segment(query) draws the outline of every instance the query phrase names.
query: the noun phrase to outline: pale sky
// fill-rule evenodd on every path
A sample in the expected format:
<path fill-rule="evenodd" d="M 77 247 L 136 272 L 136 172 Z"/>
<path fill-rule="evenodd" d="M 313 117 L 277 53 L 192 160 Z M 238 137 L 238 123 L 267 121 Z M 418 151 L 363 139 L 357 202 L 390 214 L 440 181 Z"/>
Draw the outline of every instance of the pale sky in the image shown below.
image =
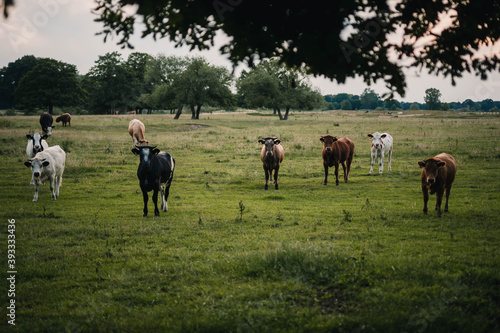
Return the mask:
<path fill-rule="evenodd" d="M 136 34 L 132 39 L 135 50 L 123 49 L 115 44 L 117 40 L 108 39 L 104 44 L 103 37 L 94 35 L 102 29 L 102 24 L 94 21 L 97 16 L 90 11 L 95 6 L 93 0 L 16 0 L 15 6 L 10 9 L 9 19 L 0 18 L 0 68 L 26 55 L 51 58 L 71 64 L 76 65 L 80 74 L 86 74 L 100 56 L 110 52 L 117 51 L 122 54 L 124 60 L 132 52 L 143 52 L 155 56 L 160 53 L 167 55 L 202 55 L 212 64 L 232 69 L 232 64 L 219 53 L 217 45 L 209 51 L 190 51 L 188 47 L 177 48 L 166 38 L 155 41 L 149 37 L 140 39 L 141 27 L 136 26 Z M 464 74 L 463 78 L 457 80 L 456 86 L 452 86 L 449 78 L 438 77 L 412 71 L 407 73 L 407 89 L 405 98 L 396 95 L 396 99 L 402 101 L 424 103 L 425 89 L 434 88 L 441 90 L 443 102 L 462 102 L 469 98 L 476 102 L 486 99 L 500 100 L 500 73 L 490 74 L 488 80 L 482 81 L 473 74 Z M 312 85 L 320 89 L 322 94 L 350 93 L 360 95 L 367 86 L 361 79 L 350 79 L 344 84 L 339 84 L 328 79 L 319 77 L 311 79 Z M 389 91 L 380 80 L 376 85 L 369 87 L 381 95 Z M 241 65 L 237 67 L 237 72 L 245 67 Z"/>

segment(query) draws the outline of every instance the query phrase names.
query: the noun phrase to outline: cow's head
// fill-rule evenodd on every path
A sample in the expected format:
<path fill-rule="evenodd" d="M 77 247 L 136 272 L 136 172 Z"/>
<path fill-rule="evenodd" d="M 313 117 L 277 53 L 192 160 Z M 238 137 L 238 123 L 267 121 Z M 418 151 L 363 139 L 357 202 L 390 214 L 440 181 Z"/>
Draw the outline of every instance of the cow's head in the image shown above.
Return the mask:
<path fill-rule="evenodd" d="M 42 168 L 50 165 L 49 161 L 45 159 L 34 158 L 29 160 L 24 163 L 25 165 L 26 166 L 31 168 L 33 177 L 35 180 L 39 178 L 42 172 Z"/>
<path fill-rule="evenodd" d="M 135 145 L 138 146 L 147 146 L 149 143 L 149 141 L 144 139 L 145 140 L 139 140 L 137 144 Z"/>
<path fill-rule="evenodd" d="M 371 138 L 372 138 L 372 147 L 376 147 L 374 148 L 379 149 L 383 148 L 384 144 L 383 140 L 381 140 L 387 136 L 386 134 L 381 134 L 377 132 L 374 132 L 376 133 L 366 135 Z"/>
<path fill-rule="evenodd" d="M 265 138 L 258 140 L 258 142 L 265 145 L 266 149 L 266 156 L 270 157 L 271 156 L 273 155 L 273 149 L 275 144 L 280 144 L 281 141 L 279 139 L 272 137 L 269 137 Z"/>
<path fill-rule="evenodd" d="M 140 158 L 140 164 L 149 164 L 151 160 L 152 156 L 156 155 L 161 151 L 155 147 L 157 146 L 137 145 L 136 146 L 136 147 L 131 150 L 134 154 L 139 156 Z"/>
<path fill-rule="evenodd" d="M 431 158 L 429 158 L 423 161 L 419 161 L 418 164 L 420 167 L 425 169 L 426 181 L 427 183 L 432 184 L 436 181 L 438 170 L 444 166 L 445 166 L 445 162 L 437 159 Z"/>
<path fill-rule="evenodd" d="M 53 125 L 42 128 L 43 132 L 44 132 L 44 136 L 46 136 L 47 137 L 51 135 L 51 133 L 52 129 L 56 126 L 51 126 Z"/>
<path fill-rule="evenodd" d="M 335 137 L 330 135 L 320 136 L 320 141 L 324 143 L 324 148 L 323 148 L 326 153 L 329 154 L 332 152 L 333 143 L 338 140 L 337 137 Z"/>
<path fill-rule="evenodd" d="M 27 137 L 27 139 L 32 141 L 33 153 L 35 154 L 41 151 L 43 151 L 42 140 L 48 138 L 47 134 L 42 136 L 38 133 L 34 133 L 33 136 L 29 134 L 25 136 Z"/>

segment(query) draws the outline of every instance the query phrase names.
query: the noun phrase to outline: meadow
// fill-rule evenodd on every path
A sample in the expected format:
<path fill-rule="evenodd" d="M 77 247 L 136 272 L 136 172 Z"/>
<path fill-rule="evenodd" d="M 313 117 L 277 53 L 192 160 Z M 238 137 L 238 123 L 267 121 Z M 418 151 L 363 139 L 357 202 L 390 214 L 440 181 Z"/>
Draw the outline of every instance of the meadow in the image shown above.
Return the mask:
<path fill-rule="evenodd" d="M 199 121 L 184 115 L 177 121 L 170 115 L 73 116 L 70 128 L 57 124 L 47 144 L 61 146 L 68 155 L 59 198 L 52 202 L 48 183 L 40 188 L 38 202 L 32 202 L 34 190 L 29 184 L 32 173 L 25 165 L 26 134 L 40 130 L 37 116 L 0 117 L 1 194 L 0 255 L 2 265 L 1 302 L 1 332 L 431 332 L 500 332 L 500 117 L 448 112 L 393 116 L 381 113 L 341 112 L 294 113 L 285 122 L 265 112 L 246 112 L 202 114 Z M 175 157 L 176 167 L 168 201 L 169 212 L 142 218 L 142 196 L 136 174 L 139 159 L 131 153 L 132 141 L 127 131 L 129 121 L 135 117 L 145 122 L 147 140 Z M 457 160 L 458 172 L 450 197 L 450 210 L 439 219 L 433 209 L 424 216 L 418 161 L 442 152 L 450 153 Z M 356 145 L 349 183 L 335 186 L 333 171 L 324 187 L 320 135 L 348 136 Z M 280 189 L 265 191 L 259 137 L 279 136 L 286 152 L 280 172 Z M 370 140 L 367 133 L 388 131 L 394 138 L 392 171 L 370 174 Z M 7 323 L 9 282 L 7 273 L 8 223 L 15 218 L 16 279 L 15 290 L 15 327 Z M 428 203 L 434 208 L 434 194 Z M 149 209 L 154 210 L 150 194 Z"/>

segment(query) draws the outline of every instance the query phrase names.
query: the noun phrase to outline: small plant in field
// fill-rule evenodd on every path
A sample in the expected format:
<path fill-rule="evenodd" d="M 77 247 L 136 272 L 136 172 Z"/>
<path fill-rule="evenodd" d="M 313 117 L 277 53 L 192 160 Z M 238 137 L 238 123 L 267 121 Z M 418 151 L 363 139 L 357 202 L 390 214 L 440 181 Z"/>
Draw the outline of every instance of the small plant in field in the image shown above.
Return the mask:
<path fill-rule="evenodd" d="M 341 222 L 341 224 L 345 222 L 352 222 L 352 215 L 349 211 L 343 210 L 343 218 Z"/>
<path fill-rule="evenodd" d="M 73 145 L 73 141 L 71 140 L 64 140 L 63 142 L 62 140 L 61 146 L 63 147 L 61 147 L 64 151 L 64 152 L 68 153 L 71 152 L 71 146 Z"/>
<path fill-rule="evenodd" d="M 244 205 L 242 200 L 240 200 L 239 203 L 239 222 L 242 222 L 243 218 L 243 213 L 246 207 Z"/>

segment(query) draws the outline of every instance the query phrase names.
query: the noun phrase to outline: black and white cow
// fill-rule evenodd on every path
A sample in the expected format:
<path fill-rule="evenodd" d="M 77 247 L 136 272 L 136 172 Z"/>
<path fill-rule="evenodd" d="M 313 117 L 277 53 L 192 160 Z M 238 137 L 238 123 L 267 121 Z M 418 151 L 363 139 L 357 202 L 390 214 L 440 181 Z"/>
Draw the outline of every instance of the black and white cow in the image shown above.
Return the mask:
<path fill-rule="evenodd" d="M 43 183 L 49 179 L 52 196 L 52 200 L 56 200 L 59 195 L 59 188 L 61 184 L 65 165 L 66 153 L 57 145 L 48 148 L 36 154 L 35 157 L 29 160 L 24 163 L 26 166 L 31 168 L 32 174 L 32 181 L 34 182 L 35 192 L 33 199 L 35 203 L 38 199 L 38 193 L 39 185 L 43 185 Z"/>
<path fill-rule="evenodd" d="M 40 124 L 42 128 L 43 135 L 45 135 L 50 136 L 51 134 L 52 128 L 55 127 L 51 124 L 53 124 L 53 118 L 51 114 L 44 112 L 40 117 Z"/>
<path fill-rule="evenodd" d="M 148 215 L 147 201 L 148 203 L 148 192 L 154 191 L 152 198 L 155 206 L 155 217 L 160 215 L 157 204 L 158 192 L 161 194 L 161 208 L 163 212 L 167 212 L 167 201 L 170 187 L 173 176 L 175 165 L 174 159 L 170 154 L 161 151 L 154 146 L 137 146 L 131 150 L 136 155 L 140 156 L 140 161 L 137 172 L 143 196 L 144 205 L 143 212 L 143 218 Z"/>
<path fill-rule="evenodd" d="M 33 135 L 28 134 L 26 136 L 28 140 L 26 151 L 27 157 L 31 159 L 32 158 L 39 152 L 44 150 L 48 148 L 48 143 L 44 140 L 48 137 L 47 135 L 43 135 L 43 136 L 38 133 L 34 133 Z"/>

